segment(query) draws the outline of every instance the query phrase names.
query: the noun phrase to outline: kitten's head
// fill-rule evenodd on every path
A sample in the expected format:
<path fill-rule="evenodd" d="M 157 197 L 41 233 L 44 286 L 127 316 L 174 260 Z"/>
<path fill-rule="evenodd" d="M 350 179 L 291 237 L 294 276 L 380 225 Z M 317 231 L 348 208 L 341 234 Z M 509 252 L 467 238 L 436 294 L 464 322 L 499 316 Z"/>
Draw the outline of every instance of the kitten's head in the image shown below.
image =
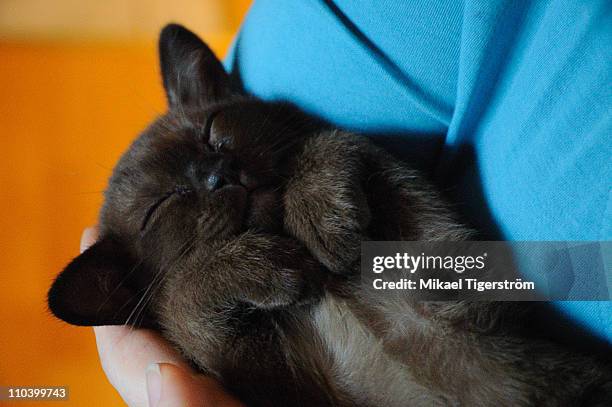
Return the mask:
<path fill-rule="evenodd" d="M 100 217 L 100 237 L 97 243 L 71 262 L 57 278 L 49 293 L 49 307 L 56 316 L 70 323 L 80 325 L 123 324 L 129 319 L 157 272 L 171 263 L 181 262 L 181 255 L 196 245 L 207 245 L 214 241 L 226 239 L 251 227 L 273 231 L 282 229 L 282 198 L 284 170 L 301 141 L 314 130 L 314 126 L 293 107 L 283 103 L 267 103 L 239 95 L 231 89 L 229 76 L 211 50 L 195 34 L 175 24 L 163 28 L 159 41 L 161 70 L 168 103 L 168 112 L 152 123 L 136 140 L 118 162 L 109 183 Z"/>

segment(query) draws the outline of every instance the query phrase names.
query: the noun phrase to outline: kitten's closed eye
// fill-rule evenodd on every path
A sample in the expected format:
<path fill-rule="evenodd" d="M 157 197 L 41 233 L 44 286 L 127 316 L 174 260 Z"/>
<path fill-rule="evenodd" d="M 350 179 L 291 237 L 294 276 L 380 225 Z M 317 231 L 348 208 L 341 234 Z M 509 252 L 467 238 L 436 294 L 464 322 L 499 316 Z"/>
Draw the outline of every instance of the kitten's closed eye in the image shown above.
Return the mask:
<path fill-rule="evenodd" d="M 157 210 L 163 203 L 174 195 L 185 196 L 193 192 L 192 188 L 182 185 L 178 185 L 173 190 L 168 192 L 152 204 L 147 210 L 141 224 L 140 231 L 144 232 L 150 220 Z"/>

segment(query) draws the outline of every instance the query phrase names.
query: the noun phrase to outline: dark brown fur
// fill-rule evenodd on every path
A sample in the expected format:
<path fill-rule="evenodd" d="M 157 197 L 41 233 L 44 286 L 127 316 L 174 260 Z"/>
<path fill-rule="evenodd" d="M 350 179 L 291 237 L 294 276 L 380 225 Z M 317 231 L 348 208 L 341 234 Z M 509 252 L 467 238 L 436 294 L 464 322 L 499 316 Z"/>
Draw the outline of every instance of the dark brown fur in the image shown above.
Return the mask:
<path fill-rule="evenodd" d="M 170 107 L 168 113 L 156 120 L 133 144 L 118 163 L 111 178 L 100 217 L 100 241 L 76 259 L 60 274 L 49 294 L 50 309 L 59 317 L 76 325 L 127 324 L 157 328 L 201 370 L 220 379 L 229 390 L 252 406 L 336 406 L 401 405 L 534 406 L 609 405 L 612 401 L 610 371 L 590 359 L 549 343 L 520 336 L 508 320 L 521 320 L 526 304 L 483 303 L 417 303 L 403 296 L 378 298 L 360 286 L 358 271 L 361 240 L 464 240 L 470 236 L 435 192 L 419 175 L 360 136 L 326 128 L 287 103 L 269 103 L 232 93 L 222 65 L 198 38 L 180 26 L 166 26 L 160 38 L 162 73 Z"/>

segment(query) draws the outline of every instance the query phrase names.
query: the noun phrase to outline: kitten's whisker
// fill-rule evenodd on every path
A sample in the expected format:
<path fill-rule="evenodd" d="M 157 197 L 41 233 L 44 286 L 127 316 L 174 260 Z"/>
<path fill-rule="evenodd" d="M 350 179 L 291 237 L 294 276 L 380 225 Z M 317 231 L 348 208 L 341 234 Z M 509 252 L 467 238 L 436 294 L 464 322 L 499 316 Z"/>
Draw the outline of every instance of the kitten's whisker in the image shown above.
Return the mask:
<path fill-rule="evenodd" d="M 156 273 L 151 281 L 147 287 L 145 292 L 140 299 L 126 320 L 125 325 L 129 325 L 131 320 L 135 316 L 134 321 L 143 313 L 148 301 L 145 304 L 145 300 L 147 296 L 151 291 L 156 283 L 164 278 L 161 278 L 162 274 L 170 264 L 180 260 L 184 255 L 193 245 L 195 241 L 196 233 L 193 234 L 179 249 L 179 253 L 176 259 L 172 259 L 166 265 L 162 265 Z M 189 248 L 185 250 L 186 246 Z"/>
<path fill-rule="evenodd" d="M 155 280 L 161 273 L 163 269 L 161 267 L 156 273 L 152 281 L 148 284 L 146 289 L 144 293 L 136 304 L 131 312 L 128 316 L 126 320 L 125 325 L 129 325 L 132 318 L 138 311 L 140 306 L 151 289 Z"/>
<path fill-rule="evenodd" d="M 110 299 L 114 293 L 116 293 L 119 288 L 124 284 L 135 270 L 143 264 L 142 258 L 134 267 L 132 267 L 130 271 L 124 276 L 113 290 L 107 295 L 105 300 L 100 305 L 97 310 L 98 313 L 102 308 Z"/>
<path fill-rule="evenodd" d="M 128 298 L 115 312 L 113 316 L 113 320 L 119 315 L 121 310 L 122 310 L 131 302 L 133 298 L 137 297 L 141 292 L 145 290 L 146 287 L 144 287 L 139 290 L 133 295 Z"/>
<path fill-rule="evenodd" d="M 270 154 L 271 155 L 277 155 L 296 145 L 298 143 L 302 141 L 302 138 L 296 138 L 292 139 L 290 138 L 291 134 L 289 134 L 288 137 L 278 138 L 275 142 L 270 144 L 267 148 L 262 150 L 258 153 L 258 157 Z"/>
<path fill-rule="evenodd" d="M 162 286 L 164 282 L 168 275 L 165 271 L 161 277 L 156 282 L 152 282 L 151 286 L 155 285 L 153 289 L 150 292 L 147 298 L 141 308 L 139 315 L 136 316 L 134 320 L 134 326 L 137 326 L 139 322 L 138 321 L 144 318 L 144 311 L 157 292 Z M 176 259 L 171 262 L 175 263 L 181 260 L 194 246 L 196 242 L 196 236 L 195 232 L 194 235 L 185 242 L 181 249 L 179 249 L 180 254 L 177 259 Z M 170 265 L 169 263 L 163 270 L 167 271 Z"/>

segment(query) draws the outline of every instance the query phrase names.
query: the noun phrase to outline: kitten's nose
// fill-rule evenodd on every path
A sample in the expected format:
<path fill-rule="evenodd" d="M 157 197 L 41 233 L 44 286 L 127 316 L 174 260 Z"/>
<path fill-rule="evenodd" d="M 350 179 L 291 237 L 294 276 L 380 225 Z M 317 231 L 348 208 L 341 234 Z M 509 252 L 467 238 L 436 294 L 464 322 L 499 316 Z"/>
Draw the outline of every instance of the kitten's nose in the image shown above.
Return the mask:
<path fill-rule="evenodd" d="M 215 191 L 228 184 L 235 184 L 234 178 L 235 177 L 232 171 L 232 158 L 223 155 L 212 162 L 209 161 L 206 166 L 201 167 L 196 178 L 198 179 L 200 186 L 210 192 Z"/>
<path fill-rule="evenodd" d="M 204 182 L 205 186 L 205 188 L 209 191 L 214 191 L 220 188 L 224 185 L 224 176 L 215 171 L 216 172 L 209 173 Z"/>

